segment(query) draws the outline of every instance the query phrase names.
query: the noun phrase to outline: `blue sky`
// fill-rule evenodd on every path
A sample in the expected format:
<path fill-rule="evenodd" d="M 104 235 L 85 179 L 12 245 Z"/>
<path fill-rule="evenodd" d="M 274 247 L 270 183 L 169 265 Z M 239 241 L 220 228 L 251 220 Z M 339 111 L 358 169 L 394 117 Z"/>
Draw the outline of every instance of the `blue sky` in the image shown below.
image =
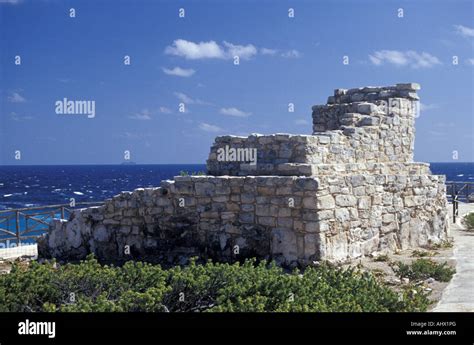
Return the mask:
<path fill-rule="evenodd" d="M 130 151 L 132 161 L 139 163 L 204 163 L 215 136 L 223 134 L 278 133 L 311 134 L 311 105 L 324 103 L 335 88 L 347 88 L 371 85 L 390 85 L 401 82 L 419 82 L 422 111 L 416 125 L 415 159 L 419 161 L 452 161 L 452 151 L 459 151 L 459 161 L 474 161 L 474 107 L 473 103 L 474 57 L 474 14 L 473 1 L 218 1 L 84 0 L 80 1 L 0 0 L 0 164 L 112 164 L 122 162 L 125 149 Z M 55 114 L 55 101 L 64 99 L 95 101 L 96 116 Z M 289 102 L 295 104 L 295 113 L 288 113 Z M 21 150 L 21 161 L 14 159 L 15 150 Z M 234 65 L 233 55 L 240 55 L 240 65 Z M 185 18 L 179 18 L 179 8 L 185 8 Z M 294 18 L 288 18 L 288 8 L 294 8 Z M 343 55 L 349 56 L 349 66 L 342 63 Z M 125 55 L 130 56 L 130 65 L 123 64 Z M 185 104 L 185 113 L 179 112 L 180 102 Z M 21 56 L 21 65 L 15 65 L 16 55 Z M 453 55 L 458 56 L 458 65 L 452 65 Z M 70 17 L 70 8 L 75 8 L 75 18 Z M 403 8 L 403 18 L 398 17 L 398 8 Z"/>

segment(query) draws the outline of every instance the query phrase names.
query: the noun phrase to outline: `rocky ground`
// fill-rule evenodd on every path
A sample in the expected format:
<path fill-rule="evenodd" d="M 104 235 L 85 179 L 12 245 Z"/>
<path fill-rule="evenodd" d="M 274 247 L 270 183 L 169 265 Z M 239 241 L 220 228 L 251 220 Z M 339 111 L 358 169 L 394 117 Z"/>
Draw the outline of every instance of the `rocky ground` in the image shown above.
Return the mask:
<path fill-rule="evenodd" d="M 422 285 L 425 291 L 430 293 L 429 299 L 433 302 L 430 309 L 434 308 L 436 304 L 441 298 L 444 289 L 448 286 L 449 282 L 441 282 L 431 278 L 421 281 L 411 281 L 407 278 L 399 278 L 392 267 L 397 262 L 408 264 L 422 257 L 431 259 L 436 262 L 441 264 L 447 262 L 449 266 L 455 268 L 456 262 L 453 258 L 453 247 L 451 242 L 446 242 L 439 247 L 427 249 L 412 249 L 385 255 L 383 254 L 375 253 L 370 257 L 365 257 L 353 262 L 343 265 L 344 267 L 357 266 L 359 269 L 368 271 L 378 277 L 381 281 L 398 291 L 402 286 L 410 284 Z"/>
<path fill-rule="evenodd" d="M 0 274 L 8 274 L 10 271 L 14 262 L 16 262 L 22 266 L 28 266 L 33 258 L 32 258 L 28 256 L 12 259 L 0 260 Z"/>

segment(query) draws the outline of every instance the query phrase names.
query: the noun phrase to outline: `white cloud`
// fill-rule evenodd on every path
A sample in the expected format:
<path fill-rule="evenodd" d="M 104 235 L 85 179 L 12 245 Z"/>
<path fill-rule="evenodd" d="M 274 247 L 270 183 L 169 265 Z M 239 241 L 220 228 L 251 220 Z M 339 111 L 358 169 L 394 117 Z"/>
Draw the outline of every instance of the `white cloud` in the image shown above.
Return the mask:
<path fill-rule="evenodd" d="M 380 50 L 382 51 L 377 51 L 370 55 L 369 56 L 370 61 L 375 65 L 379 66 L 386 63 L 391 64 L 397 66 L 409 66 L 413 68 L 429 68 L 439 64 L 441 64 L 440 60 L 436 57 L 428 53 L 424 52 L 419 53 L 415 51 L 411 51 L 384 50 Z"/>
<path fill-rule="evenodd" d="M 181 92 L 175 92 L 174 94 L 181 102 L 190 105 L 188 104 L 207 105 L 212 105 L 211 103 L 203 101 L 199 99 L 196 99 L 192 98 L 185 94 Z"/>
<path fill-rule="evenodd" d="M 260 51 L 261 54 L 264 55 L 269 55 L 273 56 L 274 55 L 279 51 L 275 49 L 263 48 L 261 48 Z"/>
<path fill-rule="evenodd" d="M 173 69 L 169 69 L 165 68 L 162 69 L 165 74 L 170 75 L 182 77 L 188 77 L 192 76 L 195 72 L 195 70 L 193 69 L 185 69 L 178 67 L 174 67 Z"/>
<path fill-rule="evenodd" d="M 283 51 L 278 49 L 264 48 L 266 47 L 258 48 L 252 44 L 242 45 L 224 41 L 220 44 L 213 40 L 205 42 L 194 42 L 181 39 L 175 39 L 171 45 L 165 48 L 165 54 L 183 57 L 190 60 L 207 59 L 233 59 L 236 55 L 241 59 L 248 60 L 258 55 L 276 56 L 277 55 L 284 58 L 298 58 L 303 55 L 298 50 L 294 49 Z M 169 72 L 177 72 L 172 75 L 186 76 L 190 75 L 180 75 L 180 71 L 168 70 L 168 73 L 164 70 L 165 73 L 170 74 Z"/>
<path fill-rule="evenodd" d="M 247 117 L 251 115 L 251 113 L 249 112 L 245 112 L 234 107 L 229 107 L 231 108 L 221 108 L 219 112 L 224 115 L 239 117 Z"/>
<path fill-rule="evenodd" d="M 281 56 L 285 58 L 299 58 L 301 56 L 300 52 L 294 49 L 293 49 L 282 53 Z"/>
<path fill-rule="evenodd" d="M 12 4 L 18 4 L 22 2 L 22 0 L 0 0 L 0 5 L 1 3 Z"/>
<path fill-rule="evenodd" d="M 139 112 L 129 116 L 130 119 L 139 120 L 151 120 L 151 112 L 147 109 L 143 109 L 143 110 Z"/>
<path fill-rule="evenodd" d="M 8 95 L 8 100 L 13 103 L 22 103 L 26 102 L 26 99 L 17 92 L 13 92 L 9 97 Z"/>
<path fill-rule="evenodd" d="M 182 102 L 186 104 L 193 104 L 195 103 L 194 99 L 193 99 L 185 94 L 180 92 L 175 92 L 174 95 Z"/>
<path fill-rule="evenodd" d="M 178 39 L 174 41 L 172 45 L 165 48 L 165 54 L 173 55 L 183 57 L 190 60 L 205 59 L 230 59 L 236 56 L 246 60 L 257 54 L 257 48 L 251 44 L 245 45 L 239 45 L 224 41 L 222 46 L 214 41 L 202 42 L 197 43 L 181 39 Z"/>
<path fill-rule="evenodd" d="M 235 45 L 231 43 L 224 41 L 223 43 L 226 48 L 227 48 L 226 52 L 226 56 L 229 58 L 233 58 L 233 57 L 237 56 L 242 59 L 247 60 L 251 58 L 258 53 L 256 47 L 251 44 L 249 44 L 245 46 L 239 45 Z"/>
<path fill-rule="evenodd" d="M 159 107 L 159 112 L 164 114 L 168 114 L 172 113 L 172 110 L 166 107 L 162 106 Z"/>
<path fill-rule="evenodd" d="M 456 29 L 456 33 L 464 37 L 474 37 L 474 28 L 467 27 L 462 25 L 454 25 L 455 29 Z"/>
<path fill-rule="evenodd" d="M 470 65 L 474 65 L 474 58 L 471 58 L 467 60 L 467 63 Z"/>
<path fill-rule="evenodd" d="M 298 125 L 309 125 L 309 121 L 308 121 L 304 119 L 297 119 L 296 121 L 295 119 L 295 124 Z"/>
<path fill-rule="evenodd" d="M 219 132 L 223 131 L 223 129 L 217 126 L 210 124 L 204 123 L 200 123 L 199 126 L 200 129 L 207 132 Z"/>
<path fill-rule="evenodd" d="M 181 39 L 176 39 L 172 45 L 165 48 L 165 53 L 170 55 L 174 55 L 184 57 L 187 59 L 195 59 L 218 58 L 224 58 L 225 55 L 221 47 L 214 41 L 194 43 L 195 42 L 188 41 Z"/>

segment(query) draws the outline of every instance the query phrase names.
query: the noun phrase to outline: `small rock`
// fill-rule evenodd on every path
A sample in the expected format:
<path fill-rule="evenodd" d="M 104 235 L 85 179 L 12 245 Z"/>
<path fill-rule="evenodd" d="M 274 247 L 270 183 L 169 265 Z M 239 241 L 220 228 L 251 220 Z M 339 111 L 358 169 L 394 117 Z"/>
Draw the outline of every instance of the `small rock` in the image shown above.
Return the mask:
<path fill-rule="evenodd" d="M 403 278 L 402 277 L 401 282 L 406 285 L 407 284 L 409 284 L 410 280 L 409 278 Z"/>
<path fill-rule="evenodd" d="M 425 282 L 429 284 L 434 283 L 435 279 L 431 277 L 425 280 Z"/>

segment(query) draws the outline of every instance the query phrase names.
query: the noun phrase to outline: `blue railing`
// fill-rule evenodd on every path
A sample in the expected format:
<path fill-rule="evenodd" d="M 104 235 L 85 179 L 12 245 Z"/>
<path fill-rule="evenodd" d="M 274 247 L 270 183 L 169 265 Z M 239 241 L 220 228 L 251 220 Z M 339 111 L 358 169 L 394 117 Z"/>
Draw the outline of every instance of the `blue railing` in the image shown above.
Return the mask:
<path fill-rule="evenodd" d="M 35 207 L 6 210 L 0 211 L 0 242 L 4 242 L 8 241 L 17 245 L 23 242 L 34 241 L 34 239 L 40 236 L 48 230 L 50 222 L 54 219 L 69 219 L 71 212 L 75 209 L 104 204 L 102 202 L 85 202 L 81 203 L 76 203 L 73 208 L 68 204 L 54 205 Z"/>

